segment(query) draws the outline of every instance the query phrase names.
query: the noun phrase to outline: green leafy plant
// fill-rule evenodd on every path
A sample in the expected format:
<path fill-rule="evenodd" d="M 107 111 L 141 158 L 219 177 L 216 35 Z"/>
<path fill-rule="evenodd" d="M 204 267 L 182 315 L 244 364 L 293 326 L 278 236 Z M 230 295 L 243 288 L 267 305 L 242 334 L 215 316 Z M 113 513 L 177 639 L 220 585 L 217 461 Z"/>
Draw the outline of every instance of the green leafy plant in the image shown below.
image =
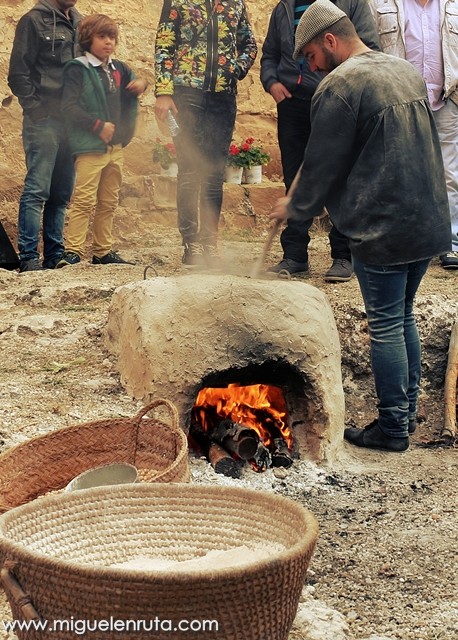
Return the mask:
<path fill-rule="evenodd" d="M 153 161 L 159 163 L 163 169 L 168 169 L 171 164 L 176 163 L 176 149 L 174 144 L 170 142 L 164 143 L 160 138 L 156 138 L 156 139 L 153 145 Z"/>
<path fill-rule="evenodd" d="M 246 168 L 250 168 L 259 165 L 265 165 L 271 160 L 270 156 L 263 149 L 261 145 L 255 145 L 255 140 L 251 137 L 245 139 L 245 141 L 239 145 L 233 143 L 230 145 L 227 163 L 230 166 Z"/>

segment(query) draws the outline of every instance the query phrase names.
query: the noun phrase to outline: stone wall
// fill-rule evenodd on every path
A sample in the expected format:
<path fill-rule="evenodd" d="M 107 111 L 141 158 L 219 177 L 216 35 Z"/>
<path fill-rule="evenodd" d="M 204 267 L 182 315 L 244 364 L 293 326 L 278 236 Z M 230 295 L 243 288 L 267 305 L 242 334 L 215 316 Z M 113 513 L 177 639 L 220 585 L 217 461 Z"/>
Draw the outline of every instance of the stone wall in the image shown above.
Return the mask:
<path fill-rule="evenodd" d="M 129 63 L 138 75 L 147 78 L 151 86 L 142 98 L 135 138 L 126 150 L 126 176 L 148 176 L 157 172 L 151 161 L 152 142 L 159 133 L 154 117 L 153 70 L 155 33 L 162 5 L 162 0 L 118 0 L 94 2 L 87 0 L 78 0 L 77 7 L 82 14 L 98 12 L 105 13 L 116 19 L 120 28 L 120 40 L 116 56 Z M 20 17 L 35 4 L 35 0 L 2 0 L 0 7 L 0 21 L 2 25 L 0 32 L 0 201 L 16 200 L 22 183 L 24 168 L 21 135 L 21 110 L 16 98 L 12 96 L 7 83 L 8 64 L 16 25 Z M 281 172 L 276 141 L 275 106 L 271 97 L 265 94 L 259 80 L 259 56 L 248 77 L 239 84 L 238 112 L 235 139 L 250 135 L 260 141 L 273 157 L 266 174 L 278 180 Z M 249 11 L 260 49 L 267 26 L 272 7 L 276 4 L 276 0 L 248 0 Z"/>

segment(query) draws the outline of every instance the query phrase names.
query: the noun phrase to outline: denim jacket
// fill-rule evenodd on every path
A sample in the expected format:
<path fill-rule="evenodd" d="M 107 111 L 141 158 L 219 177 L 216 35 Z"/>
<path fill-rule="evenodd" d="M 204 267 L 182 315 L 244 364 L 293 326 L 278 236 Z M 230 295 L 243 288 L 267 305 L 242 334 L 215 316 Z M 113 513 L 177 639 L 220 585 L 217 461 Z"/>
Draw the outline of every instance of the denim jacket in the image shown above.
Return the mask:
<path fill-rule="evenodd" d="M 405 18 L 403 0 L 368 0 L 376 22 L 382 49 L 386 53 L 406 59 L 406 50 L 404 32 Z M 444 97 L 446 98 L 457 88 L 458 80 L 458 0 L 439 0 L 440 4 L 441 18 L 442 48 L 444 68 Z"/>

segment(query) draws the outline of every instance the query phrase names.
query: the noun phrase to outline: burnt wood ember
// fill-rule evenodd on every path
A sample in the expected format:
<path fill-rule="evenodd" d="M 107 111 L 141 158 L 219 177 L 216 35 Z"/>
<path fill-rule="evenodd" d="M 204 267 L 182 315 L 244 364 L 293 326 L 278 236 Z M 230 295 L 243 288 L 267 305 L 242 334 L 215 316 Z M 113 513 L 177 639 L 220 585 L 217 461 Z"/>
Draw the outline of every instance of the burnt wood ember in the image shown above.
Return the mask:
<path fill-rule="evenodd" d="M 221 421 L 211 434 L 211 439 L 223 446 L 226 450 L 244 460 L 247 460 L 254 457 L 258 448 L 259 438 L 258 434 L 253 430 L 240 423 L 227 419 Z"/>
<path fill-rule="evenodd" d="M 236 478 L 241 478 L 241 462 L 236 461 L 223 447 L 216 443 L 212 442 L 209 448 L 208 458 L 215 472 L 229 477 Z"/>
<path fill-rule="evenodd" d="M 273 442 L 274 448 L 272 455 L 272 467 L 282 467 L 289 468 L 293 463 L 293 459 L 286 443 L 283 438 L 275 438 Z"/>
<path fill-rule="evenodd" d="M 258 442 L 258 447 L 256 453 L 253 457 L 253 461 L 257 467 L 257 471 L 262 472 L 266 470 L 272 466 L 272 461 L 270 451 L 262 442 Z"/>
<path fill-rule="evenodd" d="M 235 478 L 239 478 L 241 474 L 241 462 L 234 459 L 227 450 L 218 444 L 212 441 L 207 431 L 198 424 L 193 422 L 190 426 L 190 438 L 199 448 L 209 461 L 216 473 Z"/>

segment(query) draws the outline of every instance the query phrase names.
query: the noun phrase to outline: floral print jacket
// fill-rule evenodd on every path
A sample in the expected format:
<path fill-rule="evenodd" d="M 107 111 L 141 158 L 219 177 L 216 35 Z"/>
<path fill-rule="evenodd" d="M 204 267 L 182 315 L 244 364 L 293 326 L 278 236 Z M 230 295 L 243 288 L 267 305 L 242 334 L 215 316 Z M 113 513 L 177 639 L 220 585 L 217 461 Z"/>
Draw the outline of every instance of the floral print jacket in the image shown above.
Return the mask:
<path fill-rule="evenodd" d="M 244 0 L 165 0 L 157 31 L 155 59 L 156 80 L 155 87 L 156 96 L 173 95 L 176 86 L 196 88 L 204 91 L 236 93 L 237 82 L 246 76 L 257 55 L 257 44 L 247 14 Z"/>

